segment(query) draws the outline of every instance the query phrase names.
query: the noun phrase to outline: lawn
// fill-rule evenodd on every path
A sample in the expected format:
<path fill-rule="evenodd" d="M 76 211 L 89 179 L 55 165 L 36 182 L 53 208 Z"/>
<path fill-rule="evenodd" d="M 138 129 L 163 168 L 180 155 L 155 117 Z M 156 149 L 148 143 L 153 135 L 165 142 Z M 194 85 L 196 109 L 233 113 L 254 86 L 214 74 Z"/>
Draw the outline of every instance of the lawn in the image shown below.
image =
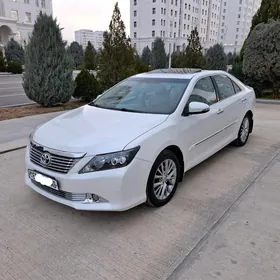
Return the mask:
<path fill-rule="evenodd" d="M 48 108 L 40 106 L 41 105 L 36 104 L 21 106 L 18 107 L 0 108 L 0 121 L 18 118 L 35 115 L 61 111 L 74 109 L 84 105 L 86 104 L 85 102 L 78 100 L 72 100 L 67 103 L 62 105 Z"/>

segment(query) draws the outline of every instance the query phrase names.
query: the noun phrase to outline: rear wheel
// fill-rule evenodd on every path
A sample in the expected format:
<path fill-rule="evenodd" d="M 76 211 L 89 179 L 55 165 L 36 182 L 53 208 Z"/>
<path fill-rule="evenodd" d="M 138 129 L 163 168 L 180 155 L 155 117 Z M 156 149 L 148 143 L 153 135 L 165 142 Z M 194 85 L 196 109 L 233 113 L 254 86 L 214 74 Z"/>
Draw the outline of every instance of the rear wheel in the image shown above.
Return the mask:
<path fill-rule="evenodd" d="M 174 153 L 168 150 L 165 150 L 159 155 L 154 164 L 151 170 L 148 180 L 146 194 L 147 192 L 147 204 L 154 207 L 160 207 L 168 203 L 172 198 L 176 190 L 178 183 L 180 168 L 179 160 Z"/>
<path fill-rule="evenodd" d="M 240 147 L 245 145 L 247 143 L 249 136 L 250 132 L 250 128 L 252 121 L 251 122 L 251 117 L 247 114 L 244 118 L 242 122 L 239 130 L 238 137 L 234 142 L 235 145 Z"/>

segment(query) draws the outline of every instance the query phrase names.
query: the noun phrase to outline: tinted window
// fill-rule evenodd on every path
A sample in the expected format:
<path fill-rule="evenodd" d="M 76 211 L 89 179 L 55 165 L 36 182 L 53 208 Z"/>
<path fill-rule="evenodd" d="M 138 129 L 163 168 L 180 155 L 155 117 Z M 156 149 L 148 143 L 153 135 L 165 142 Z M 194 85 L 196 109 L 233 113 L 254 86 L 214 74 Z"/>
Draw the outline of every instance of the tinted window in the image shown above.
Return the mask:
<path fill-rule="evenodd" d="M 241 90 L 239 86 L 234 82 L 232 81 L 235 91 L 235 93 L 241 92 Z"/>
<path fill-rule="evenodd" d="M 234 95 L 235 94 L 235 90 L 233 86 L 232 82 L 227 76 L 219 75 L 218 76 L 214 76 L 214 78 L 217 84 L 219 91 L 221 100 L 225 99 Z"/>
<path fill-rule="evenodd" d="M 206 77 L 198 81 L 196 85 L 193 90 L 188 103 L 193 102 L 193 101 L 207 103 L 205 104 L 211 105 L 217 102 L 217 97 L 214 86 L 210 77 Z"/>
<path fill-rule="evenodd" d="M 90 105 L 106 109 L 143 113 L 158 114 L 170 114 L 174 112 L 178 105 L 188 85 L 190 80 L 186 79 L 177 79 L 155 78 L 130 78 L 113 87 L 107 91 L 99 98 L 95 101 L 89 104 Z"/>

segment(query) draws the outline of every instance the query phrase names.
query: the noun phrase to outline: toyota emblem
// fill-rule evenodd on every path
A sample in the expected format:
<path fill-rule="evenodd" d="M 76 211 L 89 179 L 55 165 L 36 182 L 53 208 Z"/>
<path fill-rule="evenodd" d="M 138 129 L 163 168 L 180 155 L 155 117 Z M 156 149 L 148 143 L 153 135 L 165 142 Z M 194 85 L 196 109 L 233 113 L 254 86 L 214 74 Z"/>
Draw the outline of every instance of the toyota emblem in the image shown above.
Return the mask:
<path fill-rule="evenodd" d="M 40 160 L 43 165 L 48 166 L 50 164 L 51 160 L 51 155 L 49 153 L 46 153 L 42 154 L 42 155 Z"/>

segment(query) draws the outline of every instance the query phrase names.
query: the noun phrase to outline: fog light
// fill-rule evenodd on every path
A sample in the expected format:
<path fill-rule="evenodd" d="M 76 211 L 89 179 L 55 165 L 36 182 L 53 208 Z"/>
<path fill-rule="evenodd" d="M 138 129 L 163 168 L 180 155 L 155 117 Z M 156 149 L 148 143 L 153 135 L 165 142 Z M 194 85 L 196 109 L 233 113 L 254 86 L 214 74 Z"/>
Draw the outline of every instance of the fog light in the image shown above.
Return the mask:
<path fill-rule="evenodd" d="M 86 199 L 85 199 L 84 203 L 93 203 L 93 201 L 92 194 L 87 193 L 86 195 Z"/>
<path fill-rule="evenodd" d="M 95 202 L 99 202 L 100 199 L 98 195 L 87 193 L 86 194 L 86 198 L 84 202 L 85 203 L 86 203 L 90 204 Z"/>
<path fill-rule="evenodd" d="M 92 199 L 96 202 L 100 201 L 99 200 L 99 196 L 94 194 L 92 194 Z"/>

